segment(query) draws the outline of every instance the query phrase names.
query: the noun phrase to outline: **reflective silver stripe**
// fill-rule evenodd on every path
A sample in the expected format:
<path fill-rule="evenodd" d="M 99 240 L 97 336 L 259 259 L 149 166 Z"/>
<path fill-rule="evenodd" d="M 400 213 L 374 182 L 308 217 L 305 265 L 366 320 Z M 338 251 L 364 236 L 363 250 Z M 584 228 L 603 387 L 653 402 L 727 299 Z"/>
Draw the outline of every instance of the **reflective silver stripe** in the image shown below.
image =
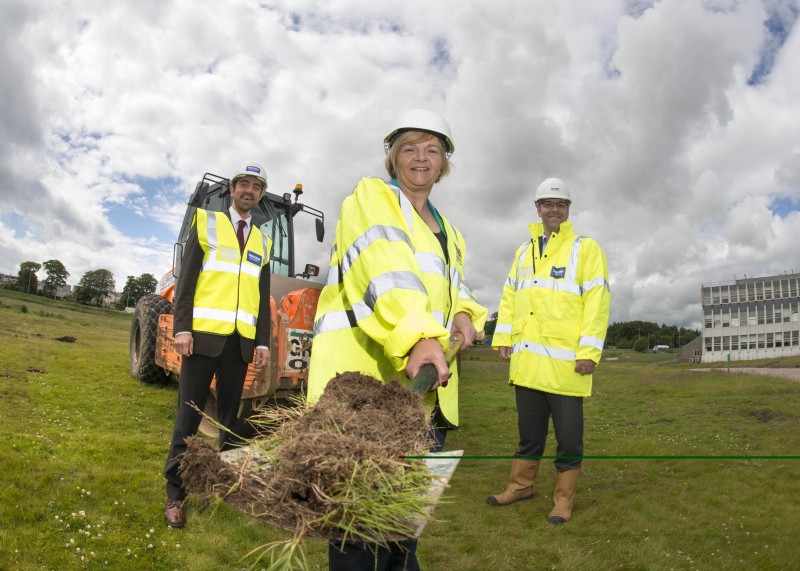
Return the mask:
<path fill-rule="evenodd" d="M 510 324 L 500 324 L 498 323 L 495 328 L 495 333 L 506 334 L 511 334 L 512 332 L 512 325 Z"/>
<path fill-rule="evenodd" d="M 353 303 L 352 310 L 356 319 L 359 320 L 365 319 L 369 317 L 374 313 L 371 307 L 367 305 L 364 300 Z"/>
<path fill-rule="evenodd" d="M 466 280 L 461 280 L 460 285 L 459 283 L 460 289 L 460 298 L 464 299 L 468 298 L 478 303 L 478 302 Z"/>
<path fill-rule="evenodd" d="M 576 295 L 580 295 L 581 291 L 578 285 L 573 282 L 538 278 L 534 278 L 536 279 L 523 281 L 518 288 L 519 290 L 531 287 L 535 287 L 545 289 L 575 294 Z"/>
<path fill-rule="evenodd" d="M 244 264 L 244 262 L 241 266 L 241 270 L 242 272 L 257 278 L 260 276 L 261 266 L 257 266 L 252 264 Z"/>
<path fill-rule="evenodd" d="M 581 289 L 584 293 L 596 287 L 603 287 L 610 292 L 610 288 L 608 283 L 605 278 L 601 276 L 592 280 L 585 282 L 581 285 Z"/>
<path fill-rule="evenodd" d="M 413 241 L 413 225 L 414 213 L 415 211 L 411 203 L 399 187 L 387 183 L 390 189 L 392 189 L 398 197 L 402 213 L 410 233 L 411 233 L 410 237 Z"/>
<path fill-rule="evenodd" d="M 218 246 L 217 239 L 217 230 L 216 217 L 215 213 L 206 211 L 207 227 L 207 239 L 209 247 L 211 251 L 215 250 Z"/>
<path fill-rule="evenodd" d="M 416 252 L 415 255 L 416 260 L 421 272 L 426 273 L 432 273 L 446 278 L 447 272 L 444 260 L 436 254 L 425 252 Z"/>
<path fill-rule="evenodd" d="M 568 282 L 577 283 L 577 270 L 580 248 L 583 237 L 582 236 L 578 236 L 573 244 L 569 263 L 567 268 L 565 277 Z"/>
<path fill-rule="evenodd" d="M 237 274 L 239 273 L 239 264 L 234 262 L 227 262 L 210 257 L 202 266 L 202 270 L 205 271 L 209 270 Z"/>
<path fill-rule="evenodd" d="M 194 307 L 193 312 L 193 319 L 209 319 L 229 323 L 234 323 L 236 318 L 236 312 L 210 308 Z"/>
<path fill-rule="evenodd" d="M 253 315 L 240 309 L 238 309 L 236 314 L 237 320 L 254 327 L 256 326 L 256 317 Z"/>
<path fill-rule="evenodd" d="M 355 240 L 345 253 L 341 261 L 342 273 L 347 273 L 361 252 L 377 240 L 384 239 L 392 242 L 397 241 L 405 241 L 412 249 L 414 249 L 408 236 L 401 229 L 391 226 L 373 226 Z"/>
<path fill-rule="evenodd" d="M 326 282 L 326 285 L 331 286 L 335 285 L 339 283 L 339 265 L 330 266 Z"/>
<path fill-rule="evenodd" d="M 504 285 L 507 286 L 514 288 L 516 291 L 516 286 L 517 282 L 514 278 L 509 276 L 509 278 L 508 276 Z"/>
<path fill-rule="evenodd" d="M 525 243 L 517 261 L 517 268 L 516 273 L 517 280 L 518 282 L 521 276 L 520 274 L 527 250 L 533 245 L 531 241 Z"/>
<path fill-rule="evenodd" d="M 575 351 L 568 350 L 549 347 L 528 341 L 523 341 L 513 345 L 513 352 L 527 351 L 539 355 L 554 359 L 568 361 L 576 361 L 576 355 Z"/>
<path fill-rule="evenodd" d="M 453 324 L 453 320 L 450 320 L 445 326 L 448 331 L 451 331 Z M 437 312 L 434 312 L 434 314 L 435 316 Z M 443 318 L 443 313 L 442 316 Z"/>
<path fill-rule="evenodd" d="M 602 351 L 604 347 L 604 340 L 599 338 L 595 336 L 580 336 L 578 345 L 581 347 L 592 347 Z"/>
<path fill-rule="evenodd" d="M 348 329 L 352 328 L 346 311 L 337 311 L 327 313 L 315 322 L 314 327 L 314 331 L 315 335 L 321 333 L 344 329 Z"/>
<path fill-rule="evenodd" d="M 364 295 L 363 302 L 369 307 L 370 311 L 374 309 L 375 303 L 378 297 L 391 290 L 397 288 L 418 291 L 427 295 L 427 291 L 418 276 L 412 272 L 406 271 L 388 272 L 376 277 L 370 282 Z"/>
<path fill-rule="evenodd" d="M 432 309 L 431 313 L 436 320 L 443 325 L 444 325 L 445 317 L 444 313 L 439 311 L 433 310 Z M 447 327 L 448 329 L 449 331 L 449 327 Z"/>

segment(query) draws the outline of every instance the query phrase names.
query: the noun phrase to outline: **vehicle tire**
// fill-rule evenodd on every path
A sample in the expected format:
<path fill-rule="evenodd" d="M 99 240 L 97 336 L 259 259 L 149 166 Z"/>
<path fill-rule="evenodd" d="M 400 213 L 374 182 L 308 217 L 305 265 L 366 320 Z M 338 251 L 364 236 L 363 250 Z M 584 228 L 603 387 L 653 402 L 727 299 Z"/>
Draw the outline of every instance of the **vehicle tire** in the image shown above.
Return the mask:
<path fill-rule="evenodd" d="M 130 368 L 132 376 L 140 381 L 151 384 L 167 384 L 170 379 L 166 371 L 155 363 L 156 339 L 159 314 L 169 314 L 172 310 L 172 304 L 164 297 L 154 294 L 149 294 L 144 296 L 137 302 L 131 327 L 129 348 L 130 356 Z"/>

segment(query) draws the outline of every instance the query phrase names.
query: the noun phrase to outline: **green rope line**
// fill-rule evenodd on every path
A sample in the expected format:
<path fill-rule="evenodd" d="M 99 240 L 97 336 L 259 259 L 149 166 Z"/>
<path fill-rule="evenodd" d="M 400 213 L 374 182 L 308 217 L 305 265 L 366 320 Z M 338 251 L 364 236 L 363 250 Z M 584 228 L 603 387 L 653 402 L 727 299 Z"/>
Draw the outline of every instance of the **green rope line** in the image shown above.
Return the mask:
<path fill-rule="evenodd" d="M 405 456 L 406 459 L 475 459 L 484 460 L 507 459 L 590 459 L 613 460 L 625 459 L 692 460 L 757 460 L 799 460 L 800 456 L 794 455 L 605 455 L 563 456 L 551 456 L 547 455 L 535 456 L 491 455 L 436 456 Z"/>

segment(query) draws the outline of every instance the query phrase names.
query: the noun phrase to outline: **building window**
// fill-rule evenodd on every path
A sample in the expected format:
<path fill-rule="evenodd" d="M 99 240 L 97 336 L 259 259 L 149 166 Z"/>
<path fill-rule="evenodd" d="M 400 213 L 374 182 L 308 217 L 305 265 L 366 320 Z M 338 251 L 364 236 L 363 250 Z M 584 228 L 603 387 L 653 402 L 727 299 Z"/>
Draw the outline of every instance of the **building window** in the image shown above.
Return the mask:
<path fill-rule="evenodd" d="M 721 337 L 717 336 L 713 338 L 714 351 L 720 351 L 721 349 Z"/>
<path fill-rule="evenodd" d="M 761 333 L 762 334 L 758 334 L 758 348 L 762 348 L 761 349 L 765 348 L 765 334 Z"/>
<path fill-rule="evenodd" d="M 728 336 L 723 336 L 722 339 L 723 345 L 722 347 L 723 351 L 730 351 L 730 337 Z"/>
<path fill-rule="evenodd" d="M 710 352 L 713 350 L 712 342 L 712 338 L 710 337 L 705 337 L 704 340 L 705 347 L 705 351 Z"/>
<path fill-rule="evenodd" d="M 774 348 L 774 344 L 773 333 L 767 333 L 766 336 L 766 347 L 769 348 Z"/>
<path fill-rule="evenodd" d="M 709 288 L 703 288 L 702 291 L 702 296 L 703 302 L 702 300 L 703 305 L 710 305 L 711 303 L 711 289 Z"/>
<path fill-rule="evenodd" d="M 731 350 L 736 351 L 738 351 L 739 347 L 739 337 L 738 335 L 735 335 L 731 336 Z"/>

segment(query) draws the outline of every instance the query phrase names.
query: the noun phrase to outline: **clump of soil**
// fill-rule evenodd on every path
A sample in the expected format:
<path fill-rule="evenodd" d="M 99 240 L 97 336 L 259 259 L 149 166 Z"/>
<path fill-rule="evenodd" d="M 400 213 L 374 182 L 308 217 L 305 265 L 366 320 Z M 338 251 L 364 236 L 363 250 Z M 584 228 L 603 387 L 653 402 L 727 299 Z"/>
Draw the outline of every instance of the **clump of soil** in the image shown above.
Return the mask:
<path fill-rule="evenodd" d="M 180 470 L 187 491 L 198 495 L 206 501 L 214 495 L 220 495 L 234 507 L 262 521 L 299 534 L 341 539 L 344 533 L 380 541 L 404 532 L 390 526 L 375 531 L 364 520 L 362 508 L 369 502 L 367 510 L 390 511 L 381 509 L 380 501 L 403 503 L 398 497 L 414 489 L 428 489 L 429 475 L 420 460 L 407 460 L 402 457 L 423 455 L 431 446 L 428 414 L 420 395 L 395 382 L 385 384 L 371 377 L 351 372 L 336 375 L 316 405 L 301 409 L 268 409 L 252 422 L 278 427 L 274 432 L 247 440 L 249 455 L 239 460 L 226 463 L 212 445 L 200 439 L 188 439 Z M 412 508 L 409 517 L 424 517 L 425 498 L 419 497 L 419 509 Z"/>

